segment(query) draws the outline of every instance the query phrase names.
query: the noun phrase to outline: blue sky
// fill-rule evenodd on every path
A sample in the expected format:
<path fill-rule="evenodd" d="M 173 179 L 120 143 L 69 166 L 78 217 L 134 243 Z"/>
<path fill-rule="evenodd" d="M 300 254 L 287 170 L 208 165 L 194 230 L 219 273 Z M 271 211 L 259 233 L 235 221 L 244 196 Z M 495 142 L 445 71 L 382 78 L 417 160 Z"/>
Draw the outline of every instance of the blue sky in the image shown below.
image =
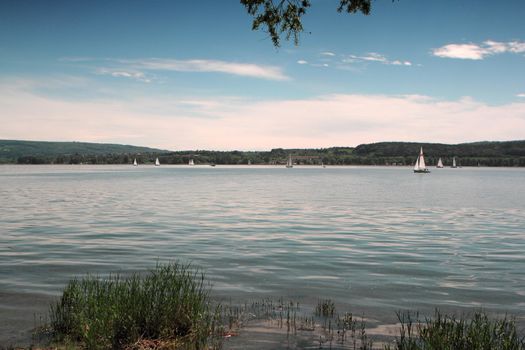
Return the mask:
<path fill-rule="evenodd" d="M 265 33 L 251 31 L 251 19 L 238 1 L 48 1 L 2 0 L 0 7 L 0 138 L 42 140 L 68 140 L 125 143 L 175 149 L 268 149 L 274 147 L 304 147 L 353 146 L 360 143 L 392 140 L 453 143 L 467 141 L 525 139 L 525 2 L 516 0 L 495 5 L 487 1 L 374 1 L 371 16 L 338 14 L 336 0 L 314 0 L 304 20 L 305 31 L 298 46 L 284 40 L 280 49 L 275 49 Z"/>

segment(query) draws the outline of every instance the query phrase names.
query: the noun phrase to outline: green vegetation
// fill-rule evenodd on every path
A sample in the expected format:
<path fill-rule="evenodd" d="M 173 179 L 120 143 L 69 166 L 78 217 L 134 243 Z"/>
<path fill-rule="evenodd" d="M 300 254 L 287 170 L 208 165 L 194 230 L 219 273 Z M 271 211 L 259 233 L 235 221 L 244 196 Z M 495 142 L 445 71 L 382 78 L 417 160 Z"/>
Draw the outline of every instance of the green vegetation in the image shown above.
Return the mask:
<path fill-rule="evenodd" d="M 289 0 L 285 1 L 279 0 L 240 0 L 245 7 L 249 15 L 253 16 L 252 30 L 257 30 L 261 29 L 268 33 L 275 47 L 279 47 L 281 34 L 288 40 L 292 37 L 297 46 L 299 39 L 299 34 L 303 32 L 302 18 L 306 13 L 307 9 L 311 6 L 311 0 Z M 340 0 L 336 11 L 351 13 L 361 12 L 362 14 L 369 15 L 371 8 L 371 0 Z"/>
<path fill-rule="evenodd" d="M 525 166 L 525 141 L 487 142 L 466 143 L 453 145 L 429 143 L 387 142 L 360 145 L 354 148 L 348 147 L 336 147 L 317 149 L 285 149 L 279 148 L 268 151 L 213 151 L 203 150 L 171 152 L 141 147 L 108 144 L 14 141 L 0 141 L 0 163 L 41 164 L 131 164 L 136 158 L 139 164 L 153 164 L 157 156 L 162 164 L 187 164 L 191 158 L 197 164 L 259 164 L 285 164 L 289 154 L 292 154 L 295 165 L 398 165 L 405 166 L 413 164 L 422 145 L 427 165 L 435 166 L 440 156 L 446 166 L 450 166 L 454 156 L 459 166 Z"/>
<path fill-rule="evenodd" d="M 525 141 L 507 141 L 503 142 L 484 142 L 466 143 L 453 145 L 432 143 L 385 142 L 359 145 L 354 150 L 355 157 L 364 157 L 369 159 L 373 159 L 379 164 L 393 163 L 409 165 L 413 163 L 421 145 L 424 150 L 427 165 L 435 165 L 440 157 L 441 157 L 446 167 L 452 165 L 452 157 L 456 157 L 459 165 L 466 166 L 477 166 L 478 164 L 482 166 L 525 166 Z"/>
<path fill-rule="evenodd" d="M 366 320 L 363 316 L 357 317 L 351 313 L 338 313 L 334 302 L 329 299 L 320 300 L 313 312 L 313 316 L 300 312 L 299 303 L 266 299 L 237 307 L 230 307 L 229 313 L 234 321 L 230 320 L 230 325 L 234 323 L 240 325 L 240 332 L 250 332 L 250 321 L 260 332 L 261 319 L 269 333 L 277 337 L 284 332 L 290 348 L 303 348 L 306 343 L 310 349 L 313 344 L 318 344 L 318 348 L 365 350 L 375 349 L 380 350 L 525 350 L 525 340 L 519 333 L 514 319 L 507 317 L 500 318 L 490 317 L 483 311 L 476 311 L 471 315 L 463 315 L 459 317 L 446 315 L 436 310 L 433 316 L 420 321 L 418 313 L 402 312 L 397 313 L 399 323 L 388 327 L 395 332 L 391 335 L 380 334 L 384 326 L 376 322 L 374 332 L 371 331 L 370 324 L 374 320 Z"/>
<path fill-rule="evenodd" d="M 71 344 L 79 348 L 96 349 L 148 348 L 148 344 L 155 344 L 159 348 L 172 348 L 201 349 L 205 347 L 213 348 L 215 335 L 218 330 L 218 308 L 212 306 L 209 297 L 209 290 L 206 286 L 203 275 L 189 266 L 175 263 L 164 265 L 158 265 L 155 269 L 144 275 L 134 274 L 128 277 L 113 275 L 106 279 L 102 279 L 92 276 L 71 280 L 66 287 L 60 300 L 50 307 L 50 325 L 54 340 L 60 343 Z"/>
<path fill-rule="evenodd" d="M 326 300 L 321 300 L 319 301 L 315 311 L 316 316 L 331 317 L 333 317 L 335 312 L 335 305 L 333 301 L 329 299 L 324 299 Z"/>
<path fill-rule="evenodd" d="M 290 348 L 312 347 L 363 350 L 525 350 L 525 339 L 520 335 L 513 317 L 494 318 L 481 311 L 459 317 L 444 315 L 437 309 L 433 316 L 421 320 L 418 314 L 403 311 L 397 314 L 399 323 L 395 325 L 385 325 L 348 312 L 338 313 L 335 303 L 330 299 L 321 299 L 313 310 L 306 308 L 303 312 L 296 301 L 264 299 L 256 302 L 212 307 L 203 274 L 187 265 L 174 263 L 158 266 L 147 274 L 142 275 L 134 274 L 126 278 L 116 275 L 103 279 L 88 276 L 82 279 L 74 279 L 66 287 L 61 298 L 51 307 L 49 328 L 53 337 L 53 349 L 217 349 L 222 347 L 223 339 L 235 337 L 244 332 L 261 335 L 261 326 L 270 337 L 285 339 Z M 237 344 L 242 347 L 242 341 L 252 341 L 249 336 Z M 395 333 L 388 333 L 387 328 Z"/>
<path fill-rule="evenodd" d="M 115 163 L 124 163 L 133 162 L 133 158 L 129 159 L 130 155 L 143 154 L 156 154 L 166 152 L 162 150 L 145 147 L 132 146 L 128 145 L 92 143 L 80 142 L 54 142 L 34 141 L 0 140 L 0 163 L 41 164 L 48 164 L 52 163 L 65 164 L 79 164 L 80 162 L 98 164 Z"/>
<path fill-rule="evenodd" d="M 418 320 L 414 321 L 410 313 L 399 313 L 398 317 L 401 323 L 400 334 L 396 340 L 394 349 L 405 350 L 445 349 L 462 350 L 518 350 L 525 349 L 525 340 L 518 335 L 515 321 L 506 317 L 501 319 L 490 319 L 484 312 L 476 312 L 471 318 L 449 316 L 441 314 L 437 309 L 434 316 L 422 322 Z M 389 345 L 386 349 L 392 349 Z"/>

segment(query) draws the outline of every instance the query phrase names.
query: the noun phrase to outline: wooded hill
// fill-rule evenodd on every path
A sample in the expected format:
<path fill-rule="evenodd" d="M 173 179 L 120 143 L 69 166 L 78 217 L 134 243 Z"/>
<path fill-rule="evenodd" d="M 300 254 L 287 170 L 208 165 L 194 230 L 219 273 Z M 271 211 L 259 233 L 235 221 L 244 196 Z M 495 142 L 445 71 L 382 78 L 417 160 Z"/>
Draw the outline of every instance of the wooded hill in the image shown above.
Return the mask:
<path fill-rule="evenodd" d="M 456 157 L 457 165 L 465 166 L 525 166 L 525 141 L 485 142 L 466 143 L 453 145 L 432 143 L 386 142 L 360 145 L 356 147 L 335 147 L 319 149 L 285 149 L 279 148 L 268 151 L 210 151 L 202 150 L 173 152 L 153 148 L 111 144 L 102 144 L 78 142 L 47 142 L 0 140 L 0 163 L 37 164 L 131 164 L 135 158 L 140 163 L 153 163 L 157 156 L 162 164 L 187 164 L 190 158 L 197 164 L 275 164 L 284 164 L 291 153 L 295 164 L 314 165 L 413 165 L 421 147 L 423 147 L 427 164 L 431 166 L 435 165 L 440 156 L 446 166 L 452 165 L 452 157 Z"/>
<path fill-rule="evenodd" d="M 100 163 L 122 163 L 122 155 L 132 154 L 160 153 L 169 151 L 151 148 L 126 145 L 98 143 L 76 142 L 58 142 L 36 141 L 0 140 L 0 163 L 46 164 L 49 163 L 79 163 L 83 160 L 95 158 L 100 158 Z"/>

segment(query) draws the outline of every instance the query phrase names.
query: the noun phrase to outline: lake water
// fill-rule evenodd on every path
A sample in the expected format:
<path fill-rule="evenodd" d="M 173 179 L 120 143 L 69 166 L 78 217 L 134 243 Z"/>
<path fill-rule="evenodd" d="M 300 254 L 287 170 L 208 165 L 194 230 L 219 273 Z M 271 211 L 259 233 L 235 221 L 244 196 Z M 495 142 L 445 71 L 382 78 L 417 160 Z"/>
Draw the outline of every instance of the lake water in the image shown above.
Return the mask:
<path fill-rule="evenodd" d="M 330 298 L 352 310 L 370 315 L 382 322 L 392 322 L 398 309 L 417 309 L 427 313 L 437 306 L 446 310 L 470 310 L 481 307 L 497 313 L 509 312 L 523 319 L 525 314 L 525 169 L 480 168 L 436 169 L 430 174 L 415 174 L 407 167 L 297 167 L 293 168 L 252 166 L 194 166 L 85 166 L 0 166 L 0 344 L 20 342 L 34 324 L 34 314 L 45 313 L 50 300 L 57 296 L 70 278 L 87 272 L 100 273 L 145 270 L 160 262 L 180 259 L 203 268 L 212 282 L 215 297 L 239 300 L 285 296 L 312 305 L 320 298 Z"/>

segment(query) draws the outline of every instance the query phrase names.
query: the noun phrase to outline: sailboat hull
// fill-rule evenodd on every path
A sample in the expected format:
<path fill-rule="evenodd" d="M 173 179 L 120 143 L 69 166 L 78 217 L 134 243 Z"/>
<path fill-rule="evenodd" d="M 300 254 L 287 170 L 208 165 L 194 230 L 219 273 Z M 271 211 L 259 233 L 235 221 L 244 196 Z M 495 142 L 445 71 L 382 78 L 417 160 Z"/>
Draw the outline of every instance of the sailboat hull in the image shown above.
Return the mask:
<path fill-rule="evenodd" d="M 416 173 L 430 173 L 430 170 L 426 169 L 420 169 L 418 170 L 413 170 L 415 174 Z"/>

